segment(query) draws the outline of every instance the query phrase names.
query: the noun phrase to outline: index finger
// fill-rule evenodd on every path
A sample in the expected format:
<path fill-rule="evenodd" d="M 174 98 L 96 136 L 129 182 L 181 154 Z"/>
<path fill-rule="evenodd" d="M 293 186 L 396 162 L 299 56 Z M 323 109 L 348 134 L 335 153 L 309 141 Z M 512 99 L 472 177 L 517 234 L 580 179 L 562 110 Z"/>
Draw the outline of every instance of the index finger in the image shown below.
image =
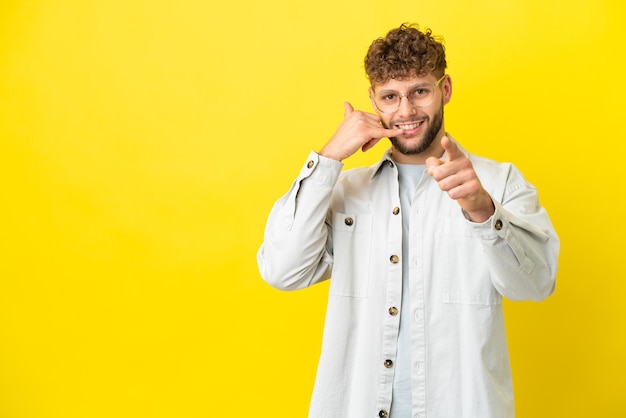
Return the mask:
<path fill-rule="evenodd" d="M 457 144 L 446 136 L 441 139 L 441 144 L 444 149 L 446 153 L 446 161 L 451 161 L 459 158 L 464 156 Z"/>

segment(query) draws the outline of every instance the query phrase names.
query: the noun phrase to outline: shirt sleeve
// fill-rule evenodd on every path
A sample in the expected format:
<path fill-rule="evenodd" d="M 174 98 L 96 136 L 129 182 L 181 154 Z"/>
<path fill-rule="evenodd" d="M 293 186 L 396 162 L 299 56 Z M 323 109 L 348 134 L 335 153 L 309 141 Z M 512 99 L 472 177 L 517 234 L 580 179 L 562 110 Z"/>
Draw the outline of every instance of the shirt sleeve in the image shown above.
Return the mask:
<path fill-rule="evenodd" d="M 493 285 L 505 297 L 512 300 L 542 300 L 554 292 L 560 241 L 546 211 L 539 203 L 537 190 L 525 180 L 515 167 L 510 166 L 506 186 L 500 199 L 493 196 L 495 211 L 491 218 L 481 224 L 468 221 L 475 234 L 479 236 L 490 267 Z"/>
<path fill-rule="evenodd" d="M 315 152 L 311 152 L 289 191 L 274 204 L 267 221 L 264 236 L 264 240 L 257 254 L 257 261 L 262 278 L 272 286 L 282 290 L 292 290 L 304 288 L 329 278 L 333 267 L 331 227 L 327 215 L 333 189 L 344 165 L 340 162 L 323 157 Z"/>

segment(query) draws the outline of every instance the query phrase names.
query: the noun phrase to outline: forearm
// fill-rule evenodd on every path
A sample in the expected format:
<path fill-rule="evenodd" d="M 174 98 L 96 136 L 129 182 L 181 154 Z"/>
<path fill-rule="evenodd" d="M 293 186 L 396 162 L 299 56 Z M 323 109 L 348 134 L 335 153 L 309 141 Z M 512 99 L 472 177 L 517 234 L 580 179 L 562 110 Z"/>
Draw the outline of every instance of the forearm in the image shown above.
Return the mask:
<path fill-rule="evenodd" d="M 474 230 L 480 237 L 491 271 L 493 284 L 503 296 L 513 300 L 541 300 L 549 296 L 554 290 L 558 256 L 560 243 L 556 234 L 544 209 L 540 207 L 535 211 L 524 216 L 515 216 L 500 204 L 495 201 L 495 213 L 486 223 L 473 225 Z"/>
<path fill-rule="evenodd" d="M 275 204 L 269 216 L 265 230 L 264 241 L 257 255 L 257 259 L 262 278 L 274 287 L 285 290 L 300 289 L 328 278 L 332 267 L 332 258 L 329 248 L 330 236 L 326 218 L 332 190 L 342 167 L 341 163 L 318 157 L 316 153 L 311 153 L 299 176 L 293 184 L 289 192 Z"/>

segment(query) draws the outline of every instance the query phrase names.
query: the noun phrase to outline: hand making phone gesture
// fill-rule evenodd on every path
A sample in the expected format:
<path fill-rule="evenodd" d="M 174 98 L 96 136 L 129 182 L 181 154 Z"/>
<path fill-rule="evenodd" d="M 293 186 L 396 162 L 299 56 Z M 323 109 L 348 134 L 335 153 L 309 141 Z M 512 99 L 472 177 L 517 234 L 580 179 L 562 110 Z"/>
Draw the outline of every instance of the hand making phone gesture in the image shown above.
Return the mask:
<path fill-rule="evenodd" d="M 374 146 L 381 138 L 399 135 L 403 132 L 402 129 L 386 129 L 380 124 L 381 120 L 380 117 L 374 114 L 361 111 L 355 111 L 351 104 L 346 102 L 344 105 L 345 109 L 344 118 L 333 136 L 320 152 L 319 154 L 328 158 L 340 161 L 352 155 L 359 149 L 365 152 Z"/>

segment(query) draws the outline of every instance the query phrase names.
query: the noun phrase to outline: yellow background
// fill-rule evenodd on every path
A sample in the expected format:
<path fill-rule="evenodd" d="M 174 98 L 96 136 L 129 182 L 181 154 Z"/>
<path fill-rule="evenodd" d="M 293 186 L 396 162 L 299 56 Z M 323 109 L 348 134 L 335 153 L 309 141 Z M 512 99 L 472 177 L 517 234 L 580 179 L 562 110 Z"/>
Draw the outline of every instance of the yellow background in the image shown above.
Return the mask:
<path fill-rule="evenodd" d="M 513 161 L 538 188 L 563 242 L 556 294 L 544 303 L 507 303 L 505 307 L 519 418 L 626 417 L 624 381 L 626 368 L 624 243 L 624 142 L 625 6 L 619 0 L 509 0 L 375 1 L 371 0 L 259 1 L 2 0 L 0 8 L 0 418 L 151 417 L 304 417 L 307 409 L 319 351 L 327 285 L 293 293 L 276 292 L 259 279 L 255 257 L 270 206 L 288 188 L 309 150 L 321 148 L 343 116 L 343 100 L 369 111 L 362 60 L 369 43 L 404 21 L 419 22 L 445 38 L 454 90 L 452 101 L 446 108 L 447 128 L 468 150 L 497 160 Z M 384 141 L 369 152 L 352 157 L 346 167 L 374 163 L 388 144 Z"/>

